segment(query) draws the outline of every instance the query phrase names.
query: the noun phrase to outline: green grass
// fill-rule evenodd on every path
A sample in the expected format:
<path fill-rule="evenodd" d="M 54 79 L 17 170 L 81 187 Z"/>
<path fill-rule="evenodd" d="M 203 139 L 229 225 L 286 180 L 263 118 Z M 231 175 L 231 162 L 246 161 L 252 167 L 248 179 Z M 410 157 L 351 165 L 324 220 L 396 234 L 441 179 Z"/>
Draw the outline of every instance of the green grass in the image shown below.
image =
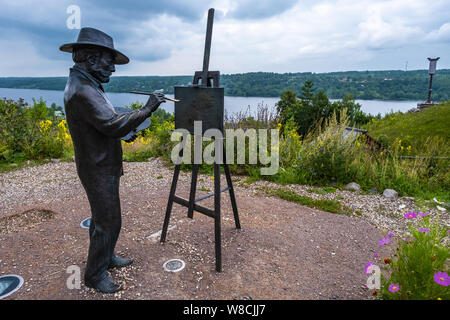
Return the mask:
<path fill-rule="evenodd" d="M 333 187 L 324 187 L 320 189 L 307 189 L 308 192 L 317 194 L 324 195 L 330 193 L 335 193 L 336 191 L 337 190 Z"/>
<path fill-rule="evenodd" d="M 351 211 L 349 208 L 342 205 L 336 200 L 320 199 L 314 199 L 306 196 L 302 196 L 298 194 L 293 191 L 281 188 L 265 188 L 264 190 L 267 194 L 271 196 L 275 196 L 282 199 L 302 205 L 321 210 L 333 213 L 339 214 L 350 215 Z"/>
<path fill-rule="evenodd" d="M 423 110 L 415 113 L 403 113 L 399 112 L 388 115 L 379 120 L 376 120 L 362 127 L 368 130 L 369 135 L 375 139 L 384 142 L 392 143 L 397 138 L 402 140 L 402 145 L 406 147 L 411 146 L 413 151 L 420 153 L 420 149 L 426 142 L 429 137 L 441 139 L 445 141 L 450 141 L 450 132 L 449 128 L 450 120 L 450 101 Z M 450 149 L 449 144 L 446 148 Z"/>
<path fill-rule="evenodd" d="M 41 165 L 49 162 L 51 160 L 45 159 L 38 159 L 34 160 L 29 160 L 27 163 L 27 160 L 17 160 L 13 162 L 0 161 L 0 173 L 4 173 L 19 170 L 26 167 L 31 167 Z"/>

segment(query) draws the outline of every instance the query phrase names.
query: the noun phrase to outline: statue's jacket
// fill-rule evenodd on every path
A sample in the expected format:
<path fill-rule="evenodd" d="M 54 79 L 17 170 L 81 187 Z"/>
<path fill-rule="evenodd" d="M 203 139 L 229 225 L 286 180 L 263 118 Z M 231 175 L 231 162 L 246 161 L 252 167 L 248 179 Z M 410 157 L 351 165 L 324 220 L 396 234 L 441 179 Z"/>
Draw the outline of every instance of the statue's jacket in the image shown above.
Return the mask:
<path fill-rule="evenodd" d="M 64 94 L 64 102 L 67 122 L 74 146 L 76 164 L 78 175 L 86 177 L 97 174 L 119 176 L 123 174 L 122 163 L 122 151 L 120 138 L 125 136 L 133 130 L 151 114 L 150 106 L 129 113 L 117 114 L 105 94 L 101 83 L 87 72 L 81 68 L 74 66 L 70 71 Z"/>

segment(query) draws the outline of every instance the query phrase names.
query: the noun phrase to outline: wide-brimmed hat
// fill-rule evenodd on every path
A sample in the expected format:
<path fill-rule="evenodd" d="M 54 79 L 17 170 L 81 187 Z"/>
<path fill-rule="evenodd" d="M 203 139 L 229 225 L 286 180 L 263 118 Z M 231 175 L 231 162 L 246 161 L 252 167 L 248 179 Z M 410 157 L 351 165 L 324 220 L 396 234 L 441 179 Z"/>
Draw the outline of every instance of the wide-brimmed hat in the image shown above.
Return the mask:
<path fill-rule="evenodd" d="M 115 55 L 114 64 L 126 64 L 129 62 L 129 58 L 114 48 L 113 40 L 110 36 L 103 32 L 94 28 L 86 27 L 80 30 L 78 37 L 77 42 L 64 44 L 59 49 L 62 51 L 71 53 L 73 52 L 73 48 L 86 45 L 91 45 L 109 49 L 109 50 L 113 51 Z"/>

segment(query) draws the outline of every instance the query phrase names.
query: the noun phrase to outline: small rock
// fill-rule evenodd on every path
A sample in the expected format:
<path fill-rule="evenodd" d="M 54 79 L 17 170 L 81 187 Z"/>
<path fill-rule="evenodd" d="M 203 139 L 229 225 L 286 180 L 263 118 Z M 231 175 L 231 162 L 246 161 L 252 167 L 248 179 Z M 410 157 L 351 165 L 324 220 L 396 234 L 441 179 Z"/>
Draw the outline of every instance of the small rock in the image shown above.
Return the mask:
<path fill-rule="evenodd" d="M 388 198 L 386 199 L 397 200 L 398 196 L 398 194 L 395 190 L 391 189 L 385 189 L 383 193 L 383 197 Z"/>
<path fill-rule="evenodd" d="M 51 158 L 53 159 L 49 160 L 53 163 L 58 163 L 61 161 L 58 159 Z"/>
<path fill-rule="evenodd" d="M 361 187 L 356 182 L 352 182 L 348 184 L 344 187 L 344 189 L 354 191 L 360 191 L 361 189 Z"/>

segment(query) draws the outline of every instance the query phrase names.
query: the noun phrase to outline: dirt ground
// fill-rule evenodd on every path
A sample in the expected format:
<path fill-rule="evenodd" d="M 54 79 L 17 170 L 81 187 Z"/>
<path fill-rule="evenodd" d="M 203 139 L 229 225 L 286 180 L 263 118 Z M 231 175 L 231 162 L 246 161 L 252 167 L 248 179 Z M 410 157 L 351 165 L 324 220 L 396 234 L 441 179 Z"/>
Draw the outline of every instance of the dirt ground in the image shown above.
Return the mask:
<path fill-rule="evenodd" d="M 156 161 L 152 163 L 126 163 L 121 183 L 122 228 L 116 250 L 118 255 L 134 258 L 133 266 L 112 271 L 112 277 L 124 285 L 124 290 L 114 295 L 101 294 L 86 288 L 81 280 L 81 289 L 69 289 L 66 282 L 70 274 L 66 272 L 70 265 L 80 266 L 82 280 L 89 245 L 88 230 L 80 227 L 80 222 L 91 215 L 86 195 L 76 176 L 74 163 L 45 165 L 35 169 L 23 169 L 18 173 L 2 177 L 4 185 L 15 186 L 27 195 L 8 201 L 8 206 L 0 207 L 3 228 L 0 233 L 0 274 L 20 274 L 25 280 L 21 289 L 5 299 L 237 299 L 246 296 L 256 299 L 371 299 L 371 292 L 365 286 L 367 277 L 363 272 L 365 264 L 370 260 L 381 236 L 376 228 L 361 218 L 327 213 L 275 198 L 267 197 L 249 192 L 243 187 L 235 186 L 242 229 L 236 231 L 228 193 L 222 193 L 222 251 L 223 273 L 215 272 L 214 245 L 214 220 L 195 211 L 193 220 L 187 218 L 187 208 L 174 204 L 166 243 L 160 243 L 158 233 L 162 227 L 173 172 Z M 20 180 L 26 170 L 32 175 L 42 175 L 47 178 L 48 190 L 38 190 Z M 178 273 L 164 272 L 163 263 L 172 258 L 184 259 L 186 267 Z M 177 188 L 177 195 L 188 198 L 190 174 L 183 173 Z M 200 203 L 213 208 L 213 197 Z M 213 182 L 204 177 L 198 183 L 211 186 Z M 208 193 L 199 189 L 198 196 Z M 1 196 L 12 197 L 4 191 Z M 11 181 L 15 176 L 17 183 Z"/>

